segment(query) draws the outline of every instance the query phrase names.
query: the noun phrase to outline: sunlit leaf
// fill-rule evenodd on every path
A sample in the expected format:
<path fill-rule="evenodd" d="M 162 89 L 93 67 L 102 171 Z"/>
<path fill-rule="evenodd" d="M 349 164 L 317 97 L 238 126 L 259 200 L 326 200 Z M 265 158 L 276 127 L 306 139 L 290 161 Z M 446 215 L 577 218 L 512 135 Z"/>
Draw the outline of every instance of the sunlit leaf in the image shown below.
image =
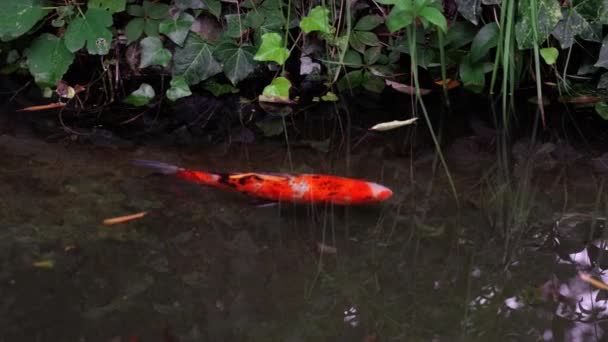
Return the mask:
<path fill-rule="evenodd" d="M 316 6 L 310 11 L 308 15 L 302 18 L 300 22 L 300 27 L 304 33 L 309 33 L 315 31 L 319 31 L 325 33 L 330 33 L 329 13 L 330 13 L 328 9 L 322 6 Z"/>
<path fill-rule="evenodd" d="M 284 47 L 282 37 L 277 33 L 272 32 L 270 33 L 266 33 L 262 35 L 262 43 L 260 47 L 254 56 L 254 60 L 259 61 L 273 61 L 279 64 L 279 65 L 283 65 L 289 56 L 289 50 Z"/>
<path fill-rule="evenodd" d="M 260 97 L 260 102 L 268 99 L 273 101 L 266 101 L 269 102 L 289 102 L 289 91 L 291 87 L 291 82 L 287 78 L 283 77 L 278 77 L 272 80 L 271 84 L 265 87 L 262 94 L 265 97 Z"/>
<path fill-rule="evenodd" d="M 546 64 L 551 65 L 555 64 L 559 55 L 559 51 L 555 48 L 551 47 L 549 48 L 544 48 L 540 50 L 540 54 L 543 58 Z"/>
<path fill-rule="evenodd" d="M 138 89 L 126 97 L 123 101 L 127 103 L 137 107 L 147 105 L 155 96 L 155 91 L 150 85 L 146 83 L 142 83 Z"/>

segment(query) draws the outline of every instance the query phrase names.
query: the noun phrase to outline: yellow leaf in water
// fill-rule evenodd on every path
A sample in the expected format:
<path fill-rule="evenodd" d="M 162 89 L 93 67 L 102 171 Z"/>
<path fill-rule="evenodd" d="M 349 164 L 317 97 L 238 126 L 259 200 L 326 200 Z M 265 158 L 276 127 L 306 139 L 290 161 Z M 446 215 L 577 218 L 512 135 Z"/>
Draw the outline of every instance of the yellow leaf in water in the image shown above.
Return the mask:
<path fill-rule="evenodd" d="M 52 260 L 43 260 L 39 261 L 36 261 L 31 264 L 35 267 L 41 268 L 45 268 L 49 269 L 54 267 L 54 261 Z"/>

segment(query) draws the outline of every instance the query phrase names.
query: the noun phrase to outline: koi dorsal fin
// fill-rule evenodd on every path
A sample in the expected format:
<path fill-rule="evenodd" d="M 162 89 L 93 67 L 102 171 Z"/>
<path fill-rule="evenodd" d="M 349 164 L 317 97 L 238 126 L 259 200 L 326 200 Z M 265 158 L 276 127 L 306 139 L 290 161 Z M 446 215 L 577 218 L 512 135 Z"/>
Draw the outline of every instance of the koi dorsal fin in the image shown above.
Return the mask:
<path fill-rule="evenodd" d="M 274 181 L 282 181 L 286 180 L 290 178 L 288 175 L 277 174 L 255 173 L 251 172 L 249 173 L 241 173 L 231 174 L 230 173 L 229 178 L 234 180 L 238 180 L 243 178 L 254 177 L 254 176 L 261 180 Z"/>

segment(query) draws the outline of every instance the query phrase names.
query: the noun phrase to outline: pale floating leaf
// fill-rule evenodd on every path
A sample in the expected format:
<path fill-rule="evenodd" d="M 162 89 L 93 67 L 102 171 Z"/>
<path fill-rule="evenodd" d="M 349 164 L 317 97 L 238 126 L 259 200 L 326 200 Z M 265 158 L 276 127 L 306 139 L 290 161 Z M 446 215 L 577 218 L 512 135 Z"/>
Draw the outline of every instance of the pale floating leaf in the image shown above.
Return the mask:
<path fill-rule="evenodd" d="M 379 131 L 386 131 L 394 129 L 405 126 L 410 125 L 416 122 L 418 118 L 410 118 L 412 119 L 404 120 L 395 120 L 393 121 L 380 123 L 375 125 L 368 130 Z"/>

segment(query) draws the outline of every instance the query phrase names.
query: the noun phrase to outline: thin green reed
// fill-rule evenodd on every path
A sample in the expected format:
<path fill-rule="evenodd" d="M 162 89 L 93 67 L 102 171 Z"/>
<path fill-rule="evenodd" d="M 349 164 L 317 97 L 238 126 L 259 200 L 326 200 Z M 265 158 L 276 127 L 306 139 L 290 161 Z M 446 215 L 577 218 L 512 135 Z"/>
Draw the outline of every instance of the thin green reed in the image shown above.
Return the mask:
<path fill-rule="evenodd" d="M 459 205 L 458 194 L 452 177 L 444 157 L 437 137 L 434 130 L 421 94 L 421 87 L 419 82 L 417 66 L 418 67 L 417 57 L 416 24 L 415 21 L 406 27 L 406 35 L 410 53 L 412 74 L 415 87 L 416 102 L 419 104 L 428 127 L 437 152 L 437 154 L 447 176 L 451 190 L 456 201 L 457 205 Z"/>

